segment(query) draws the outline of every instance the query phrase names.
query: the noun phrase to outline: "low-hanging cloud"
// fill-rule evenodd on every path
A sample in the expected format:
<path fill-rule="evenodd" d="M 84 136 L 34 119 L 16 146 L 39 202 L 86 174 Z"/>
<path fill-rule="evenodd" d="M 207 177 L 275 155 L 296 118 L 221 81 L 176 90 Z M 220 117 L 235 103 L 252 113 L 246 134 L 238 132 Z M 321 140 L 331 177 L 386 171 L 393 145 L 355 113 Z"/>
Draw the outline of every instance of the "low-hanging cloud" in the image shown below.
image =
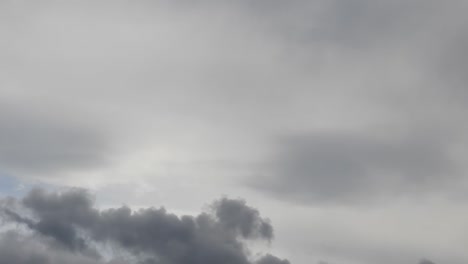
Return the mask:
<path fill-rule="evenodd" d="M 78 257 L 91 261 L 88 263 L 106 263 L 106 252 L 100 251 L 98 245 L 112 245 L 140 263 L 195 264 L 217 263 L 246 264 L 254 263 L 265 264 L 286 264 L 290 262 L 268 254 L 253 261 L 244 240 L 271 240 L 273 236 L 273 229 L 268 219 L 262 218 L 257 210 L 247 205 L 245 201 L 223 198 L 213 203 L 211 212 L 202 213 L 196 216 L 179 216 L 169 213 L 163 208 L 148 208 L 134 211 L 127 207 L 114 208 L 101 210 L 95 208 L 92 197 L 85 191 L 76 189 L 61 193 L 50 193 L 40 189 L 34 189 L 21 200 L 3 204 L 2 217 L 9 222 L 20 224 L 35 235 L 31 243 L 38 239 L 52 241 L 47 244 L 53 248 L 53 252 L 59 252 L 61 256 L 71 256 L 64 263 L 73 263 Z M 38 250 L 22 253 L 24 248 L 12 249 L 8 245 L 10 263 L 26 264 L 33 263 L 57 263 L 54 256 Z M 22 239 L 22 232 L 10 233 L 2 235 L 4 241 L 9 236 L 14 236 L 13 242 Z M 0 243 L 0 252 L 8 246 L 4 243 Z M 117 261 L 116 256 L 111 256 L 110 260 Z"/>

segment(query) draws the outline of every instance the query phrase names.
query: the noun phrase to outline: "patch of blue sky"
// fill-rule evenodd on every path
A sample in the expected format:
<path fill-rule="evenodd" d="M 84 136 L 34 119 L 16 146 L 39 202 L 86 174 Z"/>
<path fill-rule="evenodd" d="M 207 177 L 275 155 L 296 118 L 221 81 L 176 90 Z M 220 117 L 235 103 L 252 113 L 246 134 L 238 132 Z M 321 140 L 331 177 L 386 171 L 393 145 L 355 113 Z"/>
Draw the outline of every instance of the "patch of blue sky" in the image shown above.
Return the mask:
<path fill-rule="evenodd" d="M 23 185 L 20 180 L 16 177 L 11 176 L 0 172 L 0 196 L 17 196 L 21 194 L 23 190 Z"/>
<path fill-rule="evenodd" d="M 22 197 L 28 193 L 31 189 L 36 188 L 40 188 L 49 191 L 56 191 L 64 188 L 66 186 L 59 186 L 35 180 L 33 181 L 24 180 L 18 177 L 16 177 L 0 171 L 0 197 L 18 197 L 16 198 Z"/>

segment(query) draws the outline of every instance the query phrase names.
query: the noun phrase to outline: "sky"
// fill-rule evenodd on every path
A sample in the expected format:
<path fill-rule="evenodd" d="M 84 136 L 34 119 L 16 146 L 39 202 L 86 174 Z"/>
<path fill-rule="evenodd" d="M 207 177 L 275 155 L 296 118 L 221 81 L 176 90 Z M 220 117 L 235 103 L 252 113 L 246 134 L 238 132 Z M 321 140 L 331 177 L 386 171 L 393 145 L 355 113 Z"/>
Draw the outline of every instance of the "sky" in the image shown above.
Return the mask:
<path fill-rule="evenodd" d="M 248 0 L 62 1 L 0 0 L 0 220 L 0 261 L 16 264 L 133 264 L 224 264 L 393 264 L 468 263 L 468 176 L 468 122 L 468 91 L 464 88 L 468 80 L 468 1 L 402 0 Z"/>

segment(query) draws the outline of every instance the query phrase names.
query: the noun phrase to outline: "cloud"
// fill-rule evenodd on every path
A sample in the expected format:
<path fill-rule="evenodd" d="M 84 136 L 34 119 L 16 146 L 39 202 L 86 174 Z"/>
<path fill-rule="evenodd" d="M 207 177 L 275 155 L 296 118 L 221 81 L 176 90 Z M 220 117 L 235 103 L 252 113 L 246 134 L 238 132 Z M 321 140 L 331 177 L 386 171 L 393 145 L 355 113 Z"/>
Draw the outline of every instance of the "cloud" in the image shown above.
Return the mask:
<path fill-rule="evenodd" d="M 422 259 L 419 263 L 420 264 L 435 264 L 435 263 L 431 261 L 426 259 Z"/>
<path fill-rule="evenodd" d="M 327 134 L 310 134 L 287 137 L 280 141 L 278 151 L 266 170 L 264 177 L 258 177 L 250 181 L 255 187 L 285 198 L 290 198 L 307 202 L 332 202 L 344 203 L 363 202 L 383 197 L 398 195 L 422 195 L 434 192 L 443 192 L 454 187 L 461 178 L 461 166 L 451 159 L 449 148 L 449 144 L 440 139 L 429 137 L 423 133 L 408 135 L 402 138 L 390 138 L 364 137 L 350 133 L 346 134 L 325 133 Z"/>
<path fill-rule="evenodd" d="M 292 18 L 272 15 L 266 17 L 279 24 L 294 29 L 288 39 L 290 45 L 297 45 L 295 51 L 302 55 L 302 62 L 309 67 L 307 71 L 312 77 L 305 80 L 291 80 L 291 84 L 302 83 L 311 90 L 302 94 L 305 99 L 293 98 L 297 105 L 288 109 L 301 109 L 290 116 L 291 122 L 281 126 L 272 138 L 272 143 L 262 165 L 244 182 L 277 198 L 316 205 L 333 203 L 351 206 L 356 203 L 369 202 L 378 203 L 393 197 L 425 197 L 436 195 L 450 196 L 464 192 L 466 186 L 464 149 L 467 145 L 466 130 L 463 119 L 467 112 L 465 96 L 460 88 L 466 75 L 459 73 L 465 68 L 462 62 L 467 53 L 462 49 L 466 33 L 466 18 L 459 11 L 467 4 L 457 0 L 445 5 L 435 1 L 357 1 L 329 1 L 320 6 L 318 1 L 308 5 L 301 1 L 288 5 Z M 285 31 L 279 31 L 278 36 L 287 37 Z M 307 106 L 300 105 L 307 101 Z"/>
<path fill-rule="evenodd" d="M 99 261 L 95 259 L 80 255 L 73 254 L 55 249 L 56 248 L 51 247 L 50 241 L 34 236 L 26 236 L 16 232 L 10 231 L 1 235 L 0 240 L 0 261 L 4 263 L 17 264 L 55 264 L 59 263 L 64 264 L 93 264 L 106 263 L 111 264 L 111 263 Z M 116 264 L 118 262 L 113 262 L 112 264 Z"/>
<path fill-rule="evenodd" d="M 0 5 L 0 35 L 7 41 L 0 42 L 0 101 L 0 166 L 11 175 L 25 179 L 32 176 L 61 185 L 85 186 L 109 193 L 109 204 L 119 204 L 122 199 L 135 205 L 147 205 L 156 200 L 177 210 L 193 211 L 201 203 L 227 193 L 234 193 L 260 204 L 279 214 L 274 222 L 282 221 L 298 200 L 308 205 L 299 216 L 289 220 L 276 235 L 280 241 L 289 233 L 312 236 L 309 225 L 298 227 L 297 222 L 321 207 L 324 218 L 331 202 L 353 208 L 360 202 L 394 201 L 403 194 L 409 204 L 440 194 L 457 195 L 466 193 L 467 150 L 466 57 L 467 28 L 466 1 L 398 0 L 298 0 L 294 1 L 161 1 L 156 2 L 84 1 L 74 3 L 59 1 L 3 1 Z M 56 224 L 45 214 L 39 229 L 39 218 L 32 224 L 46 236 L 54 235 L 64 248 L 82 254 L 81 231 L 69 232 L 68 224 Z M 356 262 L 372 263 L 382 258 L 366 259 L 367 252 L 379 252 L 390 238 L 378 238 L 364 245 L 359 254 L 344 257 L 341 251 L 319 256 L 335 263 L 345 257 Z M 238 210 L 246 224 L 235 224 L 224 220 L 223 231 L 261 238 L 260 222 L 250 220 L 256 213 Z M 282 249 L 293 262 L 311 263 L 305 256 L 312 250 L 306 242 L 292 246 L 283 242 Z M 424 248 L 413 255 L 442 252 L 438 261 L 453 255 L 438 244 L 429 246 L 415 239 Z M 357 237 L 372 238 L 378 230 L 392 228 L 393 222 L 364 229 Z M 410 239 L 408 230 L 394 231 L 397 251 Z M 445 238 L 455 244 L 457 235 L 451 233 Z M 341 217 L 348 220 L 356 212 L 351 210 Z M 265 198 L 264 192 L 287 202 Z M 400 211 L 396 210 L 386 217 L 394 219 Z M 440 238 L 433 227 L 426 232 Z M 246 191 L 244 182 L 257 187 Z M 339 245 L 346 234 L 332 242 Z M 356 230 L 357 221 L 347 229 Z M 353 247 L 354 241 L 342 247 Z M 231 216 L 233 208 L 224 213 Z M 135 191 L 127 191 L 132 184 Z"/>
<path fill-rule="evenodd" d="M 216 217 L 218 218 L 220 223 L 228 230 L 239 233 L 245 238 L 261 238 L 269 240 L 273 239 L 273 229 L 271 225 L 267 220 L 263 219 L 259 216 L 259 211 L 253 208 L 247 206 L 245 201 L 239 200 L 232 200 L 224 198 L 214 203 Z"/>
<path fill-rule="evenodd" d="M 255 263 L 260 264 L 290 264 L 290 262 L 288 260 L 280 259 L 278 257 L 268 254 L 261 258 Z"/>
<path fill-rule="evenodd" d="M 32 218 L 24 217 L 8 208 L 4 208 L 4 218 L 10 222 L 24 225 L 35 234 L 40 234 L 41 239 L 51 239 L 56 243 L 54 249 L 61 252 L 68 252 L 72 255 L 93 259 L 98 262 L 106 252 L 97 253 L 98 249 L 95 245 L 99 244 L 103 245 L 110 244 L 119 248 L 143 263 L 156 263 L 179 264 L 217 263 L 246 264 L 252 263 L 252 258 L 243 240 L 271 240 L 273 236 L 273 230 L 268 220 L 262 218 L 257 210 L 249 206 L 243 201 L 224 198 L 212 204 L 213 213 L 202 213 L 196 216 L 178 216 L 169 213 L 163 208 L 149 208 L 133 211 L 127 207 L 114 208 L 99 210 L 93 207 L 92 199 L 85 191 L 76 189 L 61 193 L 49 193 L 39 189 L 34 189 L 18 203 L 17 208 L 22 207 L 31 214 Z M 266 255 L 257 261 L 261 264 L 289 263 L 288 261 L 279 259 L 271 255 Z M 29 258 L 43 258 L 43 263 L 48 263 L 49 256 L 37 255 L 25 256 L 17 263 L 29 263 Z M 16 258 L 17 254 L 11 257 Z"/>
<path fill-rule="evenodd" d="M 2 171 L 18 175 L 28 174 L 33 175 L 51 175 L 68 170 L 81 170 L 99 167 L 106 164 L 108 146 L 108 142 L 96 128 L 86 126 L 86 124 L 77 120 L 69 120 L 50 113 L 29 111 L 28 106 L 19 104 L 14 106 L 8 103 L 3 103 L 0 108 L 0 144 L 3 146 L 0 151 L 0 164 Z"/>

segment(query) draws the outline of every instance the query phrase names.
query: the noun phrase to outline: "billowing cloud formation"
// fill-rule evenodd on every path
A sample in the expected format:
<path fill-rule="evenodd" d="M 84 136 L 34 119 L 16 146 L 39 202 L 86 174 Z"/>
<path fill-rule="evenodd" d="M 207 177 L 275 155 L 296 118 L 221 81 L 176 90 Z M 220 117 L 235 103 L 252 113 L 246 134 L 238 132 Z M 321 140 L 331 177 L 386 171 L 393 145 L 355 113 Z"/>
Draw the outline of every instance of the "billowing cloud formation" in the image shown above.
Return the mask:
<path fill-rule="evenodd" d="M 32 233 L 38 235 L 29 243 L 35 243 L 34 239 L 53 240 L 47 245 L 55 245 L 53 252 L 61 252 L 56 256 L 43 253 L 35 244 L 31 246 L 34 250 L 23 253 L 24 247 L 17 248 L 0 242 L 0 251 L 11 251 L 8 256 L 9 263 L 27 264 L 32 263 L 75 263 L 78 258 L 89 259 L 90 263 L 103 263 L 106 252 L 99 252 L 97 245 L 112 245 L 142 263 L 187 264 L 202 264 L 212 263 L 247 264 L 255 262 L 262 264 L 288 264 L 288 260 L 282 260 L 269 254 L 256 260 L 252 260 L 249 252 L 242 240 L 248 239 L 271 240 L 273 236 L 273 229 L 268 220 L 261 217 L 257 210 L 246 205 L 244 201 L 224 198 L 213 203 L 213 213 L 202 213 L 197 216 L 178 216 L 169 213 L 163 208 L 158 209 L 150 208 L 133 211 L 127 207 L 114 208 L 103 210 L 96 209 L 89 194 L 82 190 L 73 190 L 61 193 L 49 193 L 39 189 L 33 189 L 23 200 L 8 204 L 17 204 L 14 208 L 5 205 L 2 211 L 4 218 L 13 223 L 23 224 Z M 3 240 L 13 240 L 12 245 L 22 239 L 20 235 L 8 233 L 3 236 Z M 66 251 L 72 257 L 64 262 L 56 260 L 67 256 Z M 19 215 L 18 208 L 23 208 L 23 214 L 31 217 Z"/>

